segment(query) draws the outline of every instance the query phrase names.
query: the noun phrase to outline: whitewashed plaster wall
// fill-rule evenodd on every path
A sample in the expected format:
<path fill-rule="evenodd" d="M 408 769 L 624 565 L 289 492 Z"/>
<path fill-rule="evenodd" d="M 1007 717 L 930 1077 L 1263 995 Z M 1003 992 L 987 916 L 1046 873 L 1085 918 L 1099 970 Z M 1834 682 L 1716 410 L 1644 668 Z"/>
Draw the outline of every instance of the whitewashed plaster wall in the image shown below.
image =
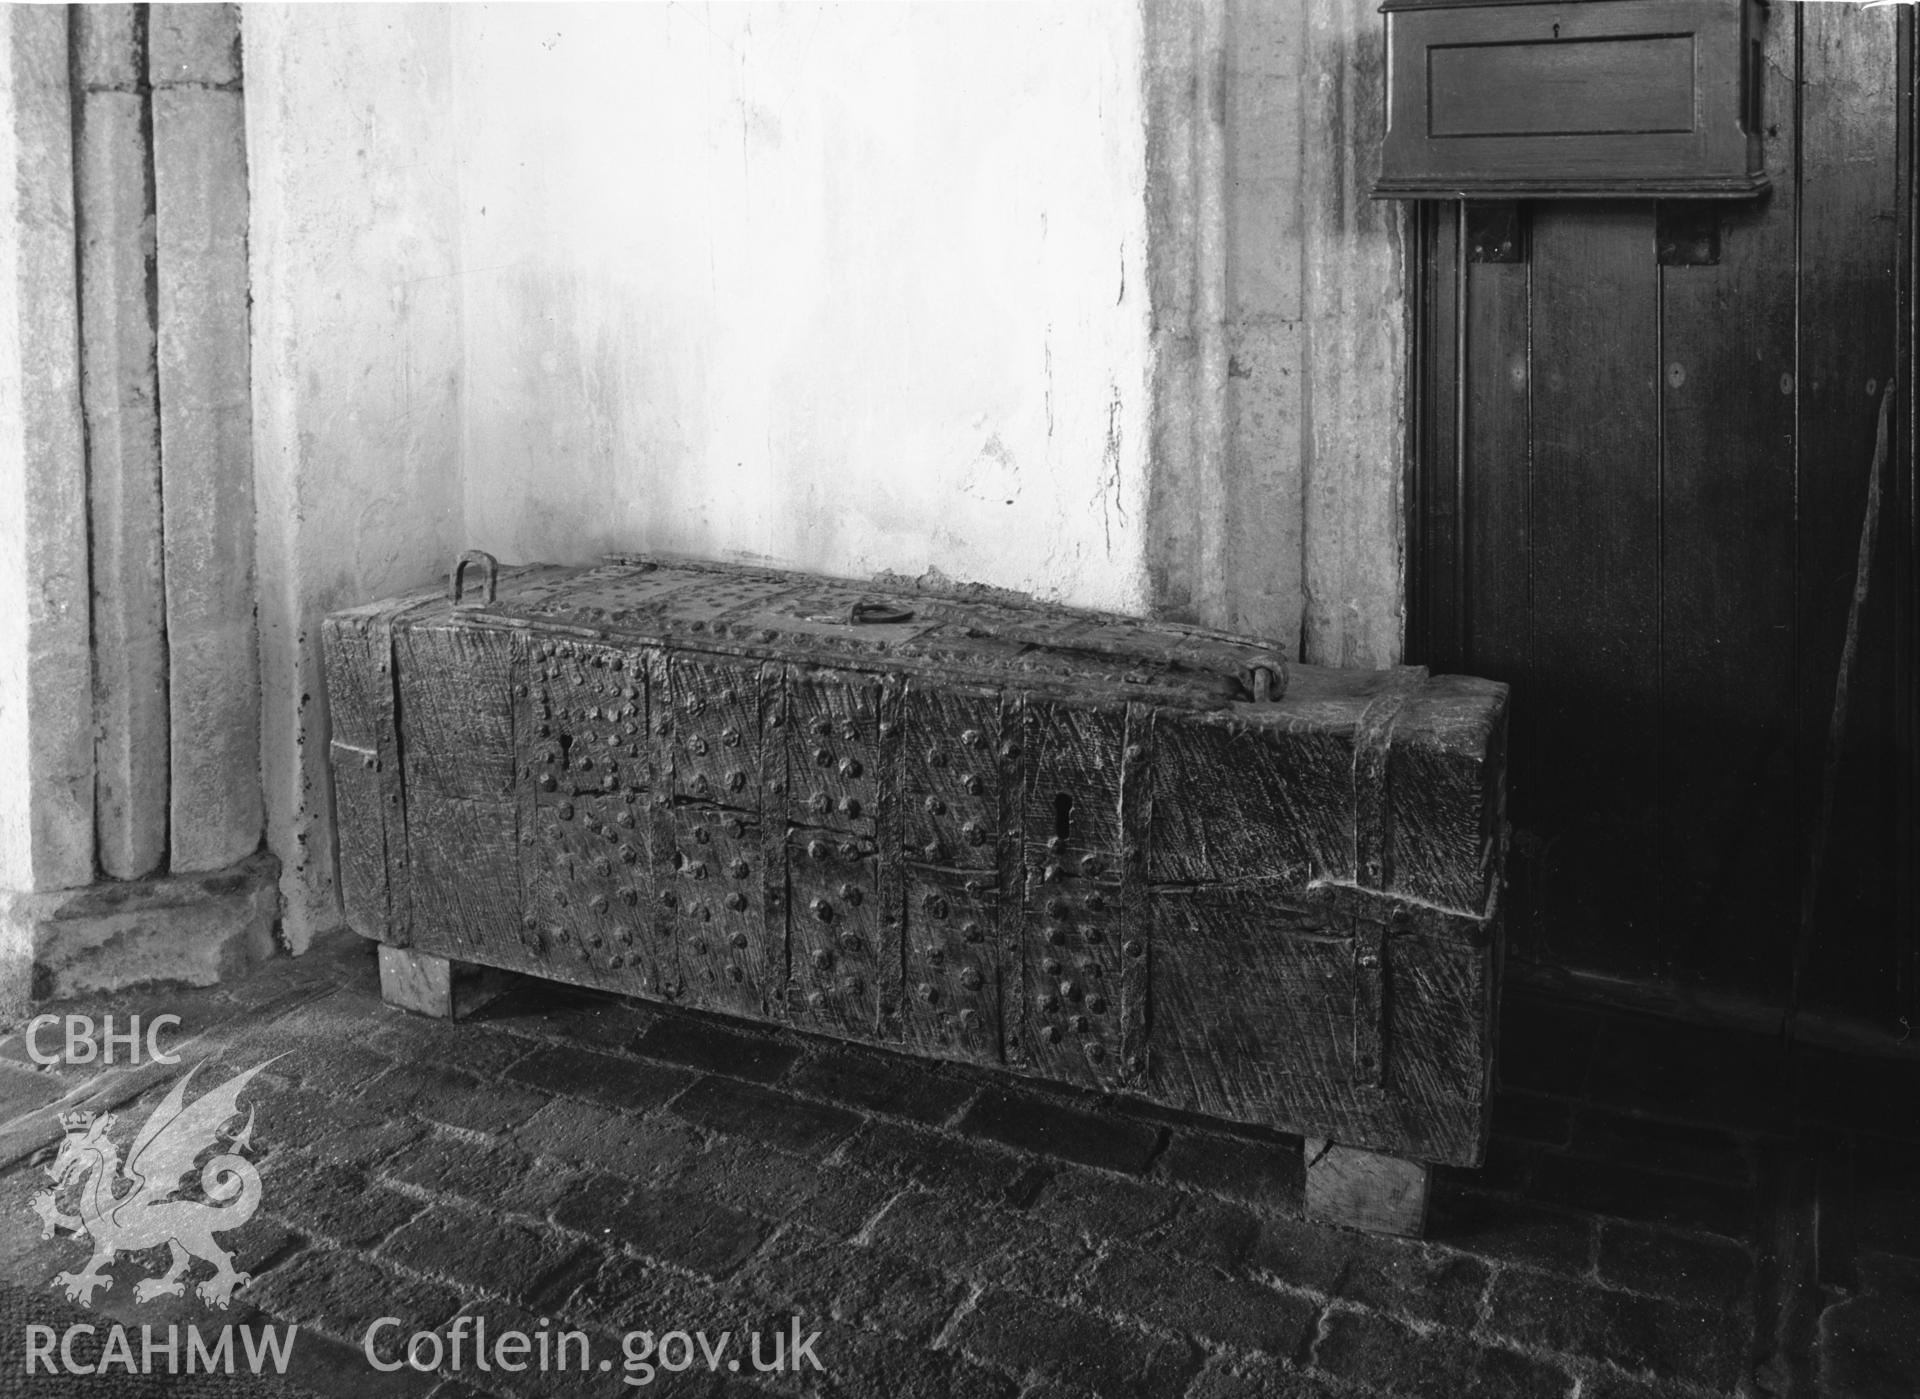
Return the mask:
<path fill-rule="evenodd" d="M 246 7 L 243 17 L 251 172 L 263 737 L 270 843 L 285 861 L 286 934 L 295 949 L 336 919 L 316 620 L 329 608 L 433 581 L 462 547 L 486 547 L 504 560 L 584 561 L 607 549 L 665 549 L 855 575 L 930 569 L 1076 603 L 1136 611 L 1147 605 L 1142 532 L 1150 403 L 1141 14 L 1131 5 Z"/>
<path fill-rule="evenodd" d="M 1143 606 L 1140 550 L 1147 354 L 1139 17 L 1130 5 L 468 6 L 453 19 L 455 157 L 463 327 L 462 456 L 466 537 L 504 557 L 586 560 L 602 550 L 643 546 L 848 574 L 929 569 L 1097 606 Z"/>
<path fill-rule="evenodd" d="M 339 921 L 318 621 L 328 610 L 421 586 L 443 571 L 465 540 L 459 480 L 462 394 L 461 287 L 452 127 L 452 14 L 444 6 L 246 7 L 241 17 L 247 89 L 250 178 L 255 497 L 261 667 L 261 766 L 270 847 L 282 858 L 283 932 L 294 950 Z"/>

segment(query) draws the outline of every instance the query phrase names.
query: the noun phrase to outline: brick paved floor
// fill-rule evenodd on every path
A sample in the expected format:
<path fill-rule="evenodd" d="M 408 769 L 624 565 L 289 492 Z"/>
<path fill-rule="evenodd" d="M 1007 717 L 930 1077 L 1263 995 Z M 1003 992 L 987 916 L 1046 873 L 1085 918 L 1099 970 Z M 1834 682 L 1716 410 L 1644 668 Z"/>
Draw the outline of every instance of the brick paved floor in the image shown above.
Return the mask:
<path fill-rule="evenodd" d="M 191 1392 L 362 1395 L 824 1394 L 868 1397 L 1269 1396 L 1913 1396 L 1920 1391 L 1920 1066 L 1804 1051 L 1790 1058 L 1772 1041 L 1516 994 L 1504 1019 L 1503 1093 L 1487 1169 L 1441 1173 L 1427 1242 L 1389 1241 L 1301 1223 L 1298 1141 L 1110 1106 L 972 1072 L 526 983 L 457 1027 L 383 1007 L 368 945 L 345 938 L 228 988 L 140 993 L 61 1011 L 179 1014 L 182 1066 L 34 1068 L 18 1035 L 1 1043 L 0 1234 L 0 1392 L 89 1395 L 187 1393 L 181 1377 L 22 1376 L 25 1325 L 102 1327 L 74 1353 L 87 1362 L 108 1326 L 297 1323 L 291 1389 L 251 1379 Z M 165 1269 L 164 1249 L 121 1258 L 90 1313 L 67 1303 L 49 1281 L 84 1258 L 81 1242 L 41 1239 L 31 1203 L 59 1135 L 55 1109 L 115 1110 L 122 1146 L 187 1065 L 195 1094 L 275 1055 L 248 1095 L 263 1201 L 253 1221 L 225 1237 L 252 1278 L 224 1314 L 189 1297 L 136 1303 L 134 1281 Z M 580 1331 L 613 1369 L 540 1374 L 472 1368 L 474 1319 L 500 1334 Z M 623 1332 L 730 1331 L 741 1370 L 656 1372 L 646 1389 L 622 1384 Z M 415 1329 L 451 1336 L 459 1316 L 467 1352 L 460 1375 L 373 1370 L 359 1349 L 370 1322 L 400 1317 L 379 1339 L 386 1360 Z M 795 1377 L 754 1374 L 744 1335 L 788 1333 L 798 1315 L 822 1368 Z"/>

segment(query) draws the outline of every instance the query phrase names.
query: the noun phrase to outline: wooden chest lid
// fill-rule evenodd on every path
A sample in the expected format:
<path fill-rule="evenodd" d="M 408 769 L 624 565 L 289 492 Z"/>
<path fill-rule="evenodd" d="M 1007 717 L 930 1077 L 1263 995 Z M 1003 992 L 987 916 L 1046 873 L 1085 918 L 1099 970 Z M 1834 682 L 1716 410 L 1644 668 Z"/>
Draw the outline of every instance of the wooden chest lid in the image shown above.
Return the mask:
<path fill-rule="evenodd" d="M 1185 625 L 1155 622 L 1032 601 L 1014 593 L 977 586 L 954 586 L 931 591 L 903 578 L 864 583 L 729 564 L 622 555 L 587 568 L 497 568 L 489 555 L 471 554 L 482 576 L 456 579 L 446 600 L 409 613 L 409 621 L 536 628 L 558 634 L 601 636 L 779 661 L 940 674 L 949 680 L 1083 693 L 1109 688 L 1177 707 L 1212 708 L 1283 697 L 1290 667 L 1283 652 L 1255 639 Z"/>

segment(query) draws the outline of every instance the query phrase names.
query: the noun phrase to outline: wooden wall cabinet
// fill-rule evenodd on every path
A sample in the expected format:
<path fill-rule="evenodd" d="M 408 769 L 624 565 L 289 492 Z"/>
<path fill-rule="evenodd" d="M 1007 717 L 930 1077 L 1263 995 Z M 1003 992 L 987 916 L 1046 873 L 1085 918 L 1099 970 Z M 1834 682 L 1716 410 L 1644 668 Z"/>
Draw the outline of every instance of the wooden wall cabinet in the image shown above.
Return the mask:
<path fill-rule="evenodd" d="M 1759 0 L 1389 0 L 1381 8 L 1386 18 L 1388 121 L 1376 197 L 1448 198 L 1631 197 L 1740 198 L 1764 191 L 1761 39 L 1766 10 Z"/>

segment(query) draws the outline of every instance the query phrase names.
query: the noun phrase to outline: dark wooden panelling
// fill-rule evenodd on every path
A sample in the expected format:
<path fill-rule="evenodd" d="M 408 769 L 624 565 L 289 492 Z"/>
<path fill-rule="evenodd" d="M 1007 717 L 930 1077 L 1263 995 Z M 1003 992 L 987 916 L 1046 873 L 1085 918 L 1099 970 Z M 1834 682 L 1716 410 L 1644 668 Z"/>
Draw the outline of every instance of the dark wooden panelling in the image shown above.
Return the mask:
<path fill-rule="evenodd" d="M 1460 446 L 1460 399 L 1461 279 L 1464 271 L 1461 206 L 1422 203 L 1415 214 L 1422 258 L 1415 269 L 1416 295 L 1415 351 L 1422 371 L 1412 376 L 1413 419 L 1417 433 L 1417 467 L 1410 487 L 1408 574 L 1414 582 L 1408 608 L 1408 653 L 1438 669 L 1457 670 L 1465 665 L 1462 529 L 1465 481 L 1458 471 Z"/>
<path fill-rule="evenodd" d="M 1509 751 L 1525 753 L 1534 720 L 1531 687 L 1531 504 L 1533 449 L 1531 436 L 1530 265 L 1471 262 L 1465 268 L 1464 376 L 1461 391 L 1464 472 L 1452 461 L 1441 468 L 1450 483 L 1459 472 L 1463 514 L 1459 575 L 1443 581 L 1449 592 L 1462 591 L 1461 653 L 1447 667 L 1511 684 Z M 1536 946 L 1535 920 L 1529 920 L 1535 885 L 1530 855 L 1539 852 L 1536 841 L 1517 842 L 1510 858 L 1509 939 L 1525 955 Z M 1509 764 L 1508 805 L 1531 771 L 1524 761 Z"/>
<path fill-rule="evenodd" d="M 1410 648 L 1415 658 L 1512 683 L 1509 802 L 1516 829 L 1507 912 L 1516 956 L 1620 976 L 1695 983 L 1784 1004 L 1799 959 L 1806 1004 L 1890 1023 L 1912 997 L 1911 940 L 1901 927 L 1898 813 L 1911 798 L 1913 467 L 1909 428 L 1884 466 L 1885 519 L 1867 578 L 1827 824 L 1821 815 L 1840 662 L 1861 548 L 1878 400 L 1899 354 L 1903 259 L 1911 259 L 1911 104 L 1899 46 L 1913 43 L 1912 15 L 1847 6 L 1773 7 L 1764 39 L 1766 198 L 1701 206 L 1533 204 L 1526 264 L 1460 263 L 1456 223 L 1423 217 L 1417 329 L 1420 470 L 1415 489 Z M 1654 233 L 1697 214 L 1715 223 L 1706 256 L 1662 252 Z M 1802 897 L 1818 875 L 1819 899 L 1801 952 Z"/>
<path fill-rule="evenodd" d="M 1720 225 L 1720 260 L 1714 265 L 1662 268 L 1661 429 L 1664 441 L 1664 561 L 1659 659 L 1662 673 L 1661 972 L 1783 1000 L 1797 889 L 1793 812 L 1795 346 L 1795 134 L 1790 103 L 1782 102 L 1766 151 L 1773 192 L 1763 204 L 1714 206 Z M 1799 7 L 1786 7 L 1767 26 L 1765 60 L 1777 92 L 1792 79 Z"/>
<path fill-rule="evenodd" d="M 1498 43 L 1432 48 L 1430 54 L 1430 136 L 1586 135 L 1685 132 L 1693 130 L 1696 104 L 1694 46 L 1690 36 L 1669 34 L 1568 42 Z"/>
<path fill-rule="evenodd" d="M 1803 997 L 1811 1004 L 1845 1005 L 1890 1019 L 1895 945 L 1891 900 L 1893 742 L 1891 549 L 1880 548 L 1863 610 L 1831 823 L 1816 830 L 1839 660 L 1860 546 L 1880 389 L 1894 369 L 1898 212 L 1895 15 L 1889 10 L 1815 6 L 1802 9 L 1801 267 L 1800 671 L 1802 841 L 1822 863 Z"/>
<path fill-rule="evenodd" d="M 1651 203 L 1541 204 L 1532 226 L 1534 484 L 1531 505 L 1533 651 L 1531 752 L 1540 771 L 1513 803 L 1514 821 L 1537 854 L 1539 884 L 1564 892 L 1531 908 L 1533 946 L 1556 958 L 1646 975 L 1657 970 L 1658 652 L 1660 485 L 1656 376 L 1659 331 Z"/>

